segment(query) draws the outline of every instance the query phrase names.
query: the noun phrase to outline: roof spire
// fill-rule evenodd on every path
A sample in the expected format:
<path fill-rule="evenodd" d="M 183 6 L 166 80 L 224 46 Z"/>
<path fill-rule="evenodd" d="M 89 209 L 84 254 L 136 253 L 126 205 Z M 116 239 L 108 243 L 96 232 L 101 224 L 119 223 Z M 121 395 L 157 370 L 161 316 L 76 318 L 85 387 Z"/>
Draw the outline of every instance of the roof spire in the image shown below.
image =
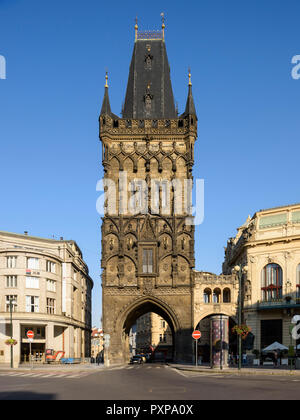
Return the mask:
<path fill-rule="evenodd" d="M 184 112 L 183 116 L 189 115 L 193 115 L 197 117 L 196 110 L 193 98 L 192 89 L 191 74 L 191 70 L 190 67 L 188 71 L 189 77 L 189 82 L 188 87 L 189 87 L 188 91 L 188 95 L 185 112 Z"/>
<path fill-rule="evenodd" d="M 135 22 L 136 22 L 135 27 L 135 41 L 137 41 L 138 35 L 138 19 L 136 15 Z"/>
<path fill-rule="evenodd" d="M 162 36 L 164 42 L 165 39 L 165 17 L 163 12 L 161 13 L 162 23 Z"/>
<path fill-rule="evenodd" d="M 105 90 L 104 97 L 103 101 L 100 115 L 112 115 L 111 110 L 109 98 L 108 91 L 108 73 L 106 70 L 105 83 Z"/>

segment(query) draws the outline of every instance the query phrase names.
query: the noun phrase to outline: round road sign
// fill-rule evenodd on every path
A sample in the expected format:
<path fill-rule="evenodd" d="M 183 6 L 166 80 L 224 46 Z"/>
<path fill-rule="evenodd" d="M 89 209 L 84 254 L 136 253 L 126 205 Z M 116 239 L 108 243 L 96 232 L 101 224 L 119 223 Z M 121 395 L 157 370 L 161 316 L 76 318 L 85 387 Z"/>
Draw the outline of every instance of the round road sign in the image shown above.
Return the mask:
<path fill-rule="evenodd" d="M 32 331 L 28 331 L 27 334 L 27 338 L 31 340 L 34 338 L 34 332 Z"/>
<path fill-rule="evenodd" d="M 201 337 L 201 332 L 197 330 L 193 332 L 192 337 L 196 340 L 200 339 Z"/>

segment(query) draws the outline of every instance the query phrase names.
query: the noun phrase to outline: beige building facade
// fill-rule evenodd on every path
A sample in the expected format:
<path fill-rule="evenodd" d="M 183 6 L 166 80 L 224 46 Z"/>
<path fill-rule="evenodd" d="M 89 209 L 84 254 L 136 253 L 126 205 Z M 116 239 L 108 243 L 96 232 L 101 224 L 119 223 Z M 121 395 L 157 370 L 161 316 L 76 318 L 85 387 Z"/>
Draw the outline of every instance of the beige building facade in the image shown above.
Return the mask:
<path fill-rule="evenodd" d="M 243 266 L 248 266 L 248 273 L 243 276 L 243 286 L 244 322 L 251 327 L 254 335 L 254 349 L 261 350 L 276 340 L 286 346 L 295 345 L 290 334 L 291 321 L 293 316 L 300 313 L 300 204 L 287 206 L 259 211 L 253 217 L 249 217 L 244 225 L 239 228 L 236 237 L 229 239 L 225 253 L 225 260 L 223 266 L 223 273 L 230 274 L 236 265 Z"/>
<path fill-rule="evenodd" d="M 147 313 L 141 317 L 137 320 L 136 329 L 136 347 L 138 352 L 139 352 L 152 347 L 154 351 L 158 346 L 172 346 L 172 332 L 168 324 L 164 318 L 155 313 Z"/>
<path fill-rule="evenodd" d="M 17 343 L 13 348 L 14 367 L 21 363 L 29 361 L 29 342 L 26 335 L 28 330 L 33 330 L 35 337 L 32 346 L 32 355 L 36 361 L 44 362 L 46 350 L 63 351 L 66 357 L 84 358 L 90 356 L 91 308 L 91 294 L 93 286 L 93 282 L 89 275 L 88 268 L 83 259 L 80 249 L 74 241 L 44 239 L 30 236 L 4 232 L 0 232 L 0 363 L 10 364 L 10 346 L 5 343 L 11 336 L 11 311 L 12 313 L 12 336 Z"/>

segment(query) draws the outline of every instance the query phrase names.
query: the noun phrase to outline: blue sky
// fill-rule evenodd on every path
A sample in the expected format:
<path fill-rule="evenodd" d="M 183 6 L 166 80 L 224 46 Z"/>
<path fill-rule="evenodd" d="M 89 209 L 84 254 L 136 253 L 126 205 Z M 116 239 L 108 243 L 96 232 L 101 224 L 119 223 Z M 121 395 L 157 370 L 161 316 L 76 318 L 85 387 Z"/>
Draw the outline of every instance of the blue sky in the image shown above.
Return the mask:
<path fill-rule="evenodd" d="M 95 283 L 93 298 L 93 324 L 99 325 L 101 310 L 100 251 L 100 221 L 95 206 L 97 197 L 96 184 L 102 175 L 100 147 L 98 136 L 98 117 L 103 97 L 105 69 L 109 70 L 110 98 L 113 112 L 119 115 L 125 92 L 134 39 L 134 17 L 138 16 L 140 29 L 160 29 L 160 12 L 166 14 L 166 40 L 175 99 L 183 111 L 187 93 L 187 69 L 191 65 L 194 96 L 199 120 L 199 138 L 197 142 L 194 177 L 205 179 L 205 221 L 196 231 L 196 269 L 220 273 L 226 241 L 246 219 L 260 209 L 300 202 L 299 172 L 300 138 L 300 81 L 291 79 L 292 57 L 300 53 L 299 28 L 300 4 L 298 0 L 241 0 L 153 1 L 149 4 L 135 0 L 126 2 L 116 0 L 112 3 L 95 0 L 82 1 L 76 0 L 0 0 L 0 54 L 7 59 L 7 80 L 0 80 L 0 128 L 1 150 L 0 183 L 2 200 L 0 208 L 0 229 L 40 236 L 75 239 L 81 248 Z"/>

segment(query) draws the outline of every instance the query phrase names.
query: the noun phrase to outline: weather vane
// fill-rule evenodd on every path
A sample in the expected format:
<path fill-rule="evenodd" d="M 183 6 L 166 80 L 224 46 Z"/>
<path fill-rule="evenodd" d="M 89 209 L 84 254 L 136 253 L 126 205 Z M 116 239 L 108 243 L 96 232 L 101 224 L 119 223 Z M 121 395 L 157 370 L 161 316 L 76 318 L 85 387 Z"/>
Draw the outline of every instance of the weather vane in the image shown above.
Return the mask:
<path fill-rule="evenodd" d="M 165 24 L 165 16 L 163 12 L 161 13 L 162 23 L 162 29 L 163 41 L 164 39 Z"/>

